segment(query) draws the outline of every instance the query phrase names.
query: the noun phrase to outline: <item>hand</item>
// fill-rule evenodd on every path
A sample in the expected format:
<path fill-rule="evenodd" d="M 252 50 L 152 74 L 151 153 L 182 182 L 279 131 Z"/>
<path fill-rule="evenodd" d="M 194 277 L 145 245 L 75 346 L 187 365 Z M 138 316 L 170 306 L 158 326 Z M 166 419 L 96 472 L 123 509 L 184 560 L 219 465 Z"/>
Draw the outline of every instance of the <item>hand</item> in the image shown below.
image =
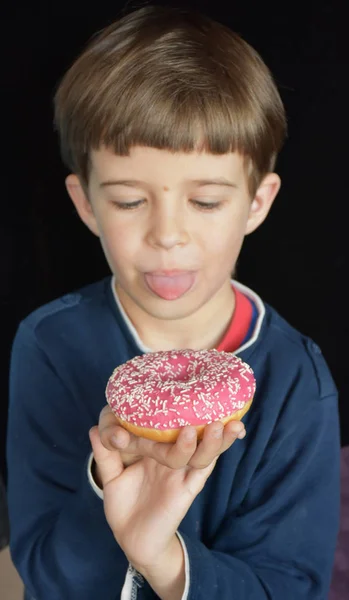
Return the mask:
<path fill-rule="evenodd" d="M 104 492 L 104 507 L 106 518 L 118 543 L 133 566 L 143 573 L 154 573 L 166 561 L 171 564 L 169 557 L 173 551 L 175 534 L 181 522 L 195 498 L 204 486 L 216 463 L 214 458 L 207 467 L 198 469 L 187 466 L 175 469 L 164 466 L 152 458 L 145 457 L 125 469 L 119 450 L 107 450 L 101 442 L 98 427 L 90 429 L 90 438 L 95 460 L 98 467 Z M 217 451 L 211 450 L 211 457 Z"/>
<path fill-rule="evenodd" d="M 162 443 L 135 436 L 118 425 L 108 404 L 101 410 L 98 427 L 101 441 L 105 448 L 111 451 L 119 449 L 124 466 L 128 466 L 144 457 L 154 458 L 158 463 L 173 469 L 179 469 L 186 465 L 198 469 L 203 469 L 209 466 L 215 458 L 227 450 L 238 437 L 242 439 L 246 434 L 243 423 L 239 421 L 230 421 L 224 428 L 221 422 L 214 422 L 206 426 L 202 440 L 198 443 L 195 427 L 189 426 L 183 427 L 175 443 Z"/>

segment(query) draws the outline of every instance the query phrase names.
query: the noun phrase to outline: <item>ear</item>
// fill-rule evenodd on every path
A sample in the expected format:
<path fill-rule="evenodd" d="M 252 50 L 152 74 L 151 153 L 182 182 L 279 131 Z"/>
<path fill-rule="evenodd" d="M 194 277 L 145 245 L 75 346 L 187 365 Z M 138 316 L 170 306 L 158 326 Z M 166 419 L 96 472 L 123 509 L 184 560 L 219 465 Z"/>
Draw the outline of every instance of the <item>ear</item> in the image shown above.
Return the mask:
<path fill-rule="evenodd" d="M 268 173 L 264 178 L 261 183 L 250 206 L 250 210 L 245 233 L 247 235 L 254 231 L 263 223 L 269 212 L 274 200 L 278 193 L 281 186 L 281 181 L 279 176 L 275 173 Z"/>
<path fill-rule="evenodd" d="M 95 235 L 99 237 L 99 231 L 97 222 L 93 210 L 92 206 L 77 175 L 73 174 L 70 174 L 65 181 L 66 188 L 71 199 L 77 211 L 80 218 L 83 222 Z"/>

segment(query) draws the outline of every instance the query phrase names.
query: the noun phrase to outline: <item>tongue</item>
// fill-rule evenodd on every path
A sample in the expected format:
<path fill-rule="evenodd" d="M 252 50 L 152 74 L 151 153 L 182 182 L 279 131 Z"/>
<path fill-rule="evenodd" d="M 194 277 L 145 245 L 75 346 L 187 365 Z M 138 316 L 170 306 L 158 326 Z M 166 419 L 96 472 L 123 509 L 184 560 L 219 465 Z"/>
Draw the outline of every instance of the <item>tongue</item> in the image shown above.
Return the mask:
<path fill-rule="evenodd" d="M 164 299 L 169 300 L 174 300 L 180 297 L 190 289 L 194 282 L 195 275 L 192 273 L 182 273 L 177 275 L 169 276 L 151 274 L 147 274 L 144 276 L 149 287 L 155 294 Z"/>

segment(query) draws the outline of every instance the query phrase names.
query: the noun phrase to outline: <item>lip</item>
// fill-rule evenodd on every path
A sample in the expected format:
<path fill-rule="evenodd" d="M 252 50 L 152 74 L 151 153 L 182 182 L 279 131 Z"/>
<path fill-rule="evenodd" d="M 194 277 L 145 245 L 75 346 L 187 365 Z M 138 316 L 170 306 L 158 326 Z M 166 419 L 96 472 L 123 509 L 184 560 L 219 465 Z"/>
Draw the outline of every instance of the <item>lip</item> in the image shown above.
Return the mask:
<path fill-rule="evenodd" d="M 161 270 L 148 272 L 144 273 L 144 278 L 147 288 L 155 295 L 164 300 L 171 301 L 176 300 L 183 296 L 191 290 L 194 285 L 196 278 L 196 271 L 173 269 L 168 270 Z"/>
<path fill-rule="evenodd" d="M 145 274 L 148 275 L 160 276 L 169 277 L 175 276 L 183 274 L 194 273 L 194 271 L 193 270 L 183 269 L 173 269 L 165 270 L 167 269 L 163 270 L 158 270 L 146 272 Z"/>

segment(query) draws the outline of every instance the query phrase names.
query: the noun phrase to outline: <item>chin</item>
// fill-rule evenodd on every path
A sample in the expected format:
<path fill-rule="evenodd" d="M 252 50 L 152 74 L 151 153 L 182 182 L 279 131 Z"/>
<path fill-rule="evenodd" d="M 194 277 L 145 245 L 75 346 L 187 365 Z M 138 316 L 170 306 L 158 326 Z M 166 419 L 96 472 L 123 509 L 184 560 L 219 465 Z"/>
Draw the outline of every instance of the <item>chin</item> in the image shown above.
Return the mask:
<path fill-rule="evenodd" d="M 187 318 L 196 313 L 201 307 L 204 302 L 200 303 L 197 302 L 197 297 L 193 303 L 193 298 L 190 300 L 187 295 L 181 298 L 176 300 L 169 300 L 155 299 L 151 301 L 137 302 L 139 307 L 145 312 L 155 318 L 161 320 L 178 320 Z"/>
<path fill-rule="evenodd" d="M 142 307 L 148 314 L 157 319 L 162 320 L 170 321 L 171 320 L 179 320 L 184 319 L 188 317 L 197 312 L 198 308 L 197 306 L 190 307 L 186 306 L 181 308 L 177 305 L 176 307 L 173 302 L 168 302 L 168 304 L 162 307 Z"/>

